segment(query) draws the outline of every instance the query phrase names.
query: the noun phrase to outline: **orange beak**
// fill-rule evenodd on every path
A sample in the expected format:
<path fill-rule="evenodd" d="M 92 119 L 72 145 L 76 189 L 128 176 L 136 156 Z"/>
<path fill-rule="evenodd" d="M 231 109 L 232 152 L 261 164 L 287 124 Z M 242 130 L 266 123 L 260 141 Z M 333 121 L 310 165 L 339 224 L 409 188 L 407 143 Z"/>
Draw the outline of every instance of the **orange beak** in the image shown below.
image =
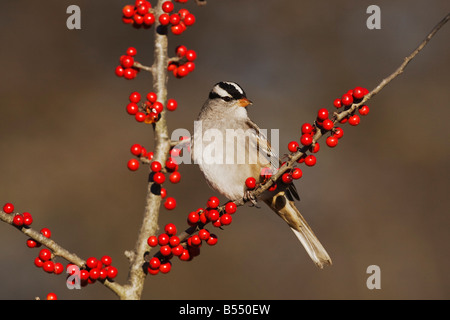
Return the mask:
<path fill-rule="evenodd" d="M 241 98 L 243 99 L 239 99 L 239 105 L 242 107 L 247 107 L 247 106 L 252 104 L 252 101 L 251 101 L 246 98 Z"/>

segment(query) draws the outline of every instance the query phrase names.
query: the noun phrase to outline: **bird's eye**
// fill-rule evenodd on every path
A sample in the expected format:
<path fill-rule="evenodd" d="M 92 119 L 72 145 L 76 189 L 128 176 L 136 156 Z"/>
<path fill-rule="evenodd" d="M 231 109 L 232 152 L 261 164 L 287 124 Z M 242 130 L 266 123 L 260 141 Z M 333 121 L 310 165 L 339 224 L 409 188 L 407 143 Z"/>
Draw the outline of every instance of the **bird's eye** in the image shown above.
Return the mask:
<path fill-rule="evenodd" d="M 227 102 L 229 102 L 233 99 L 231 97 L 227 96 L 221 98 L 223 99 L 223 100 Z"/>

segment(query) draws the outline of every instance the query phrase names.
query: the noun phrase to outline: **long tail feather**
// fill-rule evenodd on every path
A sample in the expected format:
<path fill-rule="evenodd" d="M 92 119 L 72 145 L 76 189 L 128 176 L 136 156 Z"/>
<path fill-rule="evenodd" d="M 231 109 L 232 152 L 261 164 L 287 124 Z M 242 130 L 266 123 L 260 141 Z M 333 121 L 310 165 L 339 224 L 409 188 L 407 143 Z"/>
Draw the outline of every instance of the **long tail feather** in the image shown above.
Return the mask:
<path fill-rule="evenodd" d="M 332 263 L 331 259 L 326 251 L 310 227 L 293 202 L 288 200 L 283 190 L 271 199 L 265 200 L 266 204 L 281 217 L 284 221 L 288 223 L 294 233 L 302 244 L 314 263 L 321 269 L 326 265 L 331 265 Z"/>

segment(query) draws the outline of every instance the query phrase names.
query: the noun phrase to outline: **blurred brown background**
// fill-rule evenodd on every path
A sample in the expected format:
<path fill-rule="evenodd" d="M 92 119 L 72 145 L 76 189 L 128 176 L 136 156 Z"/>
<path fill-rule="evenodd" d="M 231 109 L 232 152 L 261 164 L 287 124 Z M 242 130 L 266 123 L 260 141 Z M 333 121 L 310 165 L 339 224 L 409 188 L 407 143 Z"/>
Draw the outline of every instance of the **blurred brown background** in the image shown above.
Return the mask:
<path fill-rule="evenodd" d="M 215 230 L 219 237 L 217 247 L 204 247 L 200 256 L 186 264 L 175 259 L 171 273 L 147 278 L 143 299 L 450 299 L 449 254 L 449 150 L 450 82 L 449 45 L 450 25 L 446 25 L 408 67 L 404 73 L 370 101 L 371 112 L 357 128 L 346 126 L 345 136 L 334 151 L 322 146 L 316 167 L 304 169 L 304 178 L 296 183 L 302 198 L 299 207 L 332 257 L 334 265 L 321 271 L 315 267 L 289 228 L 267 208 L 240 208 L 232 224 L 224 230 Z M 0 15 L 1 66 L 0 79 L 0 203 L 13 202 L 18 212 L 29 211 L 34 215 L 34 228 L 50 227 L 54 240 L 84 258 L 109 254 L 119 269 L 118 281 L 123 282 L 127 273 L 127 261 L 122 252 L 133 247 L 143 210 L 147 173 L 143 168 L 133 174 L 126 169 L 130 145 L 138 142 L 152 150 L 153 136 L 150 126 L 138 124 L 124 112 L 130 91 L 152 91 L 150 74 L 141 73 L 136 80 L 128 81 L 114 77 L 114 69 L 127 46 L 136 46 L 140 63 L 151 64 L 153 30 L 136 30 L 121 23 L 121 7 L 131 1 L 2 1 Z M 213 84 L 222 80 L 238 81 L 255 103 L 250 110 L 251 117 L 263 128 L 280 128 L 281 147 L 299 136 L 301 123 L 314 120 L 317 109 L 324 106 L 332 111 L 332 101 L 357 84 L 371 89 L 396 68 L 450 9 L 449 1 L 347 1 L 209 0 L 207 7 L 197 8 L 191 0 L 187 6 L 197 16 L 197 23 L 181 36 L 170 36 L 171 51 L 180 43 L 198 51 L 197 69 L 184 80 L 169 78 L 169 97 L 179 99 L 179 110 L 168 115 L 170 130 L 181 128 L 192 130 L 193 121 Z M 62 299 L 114 299 L 115 295 L 98 283 L 72 292 L 65 287 L 65 276 L 49 275 L 33 266 L 38 250 L 25 247 L 26 237 L 7 225 L 0 223 L 0 299 L 33 299 L 53 291 Z M 208 197 L 214 194 L 203 181 L 196 166 L 181 166 L 182 183 L 168 186 L 169 193 L 178 199 L 178 208 L 171 212 L 161 210 L 160 225 L 173 221 L 181 229 L 189 212 L 204 205 Z M 82 30 L 72 32 L 66 28 L 66 8 L 71 4 L 79 5 L 82 12 Z M 371 3 L 381 6 L 382 30 L 368 30 L 366 9 Z M 374 264 L 381 267 L 381 290 L 368 290 L 366 268 Z"/>

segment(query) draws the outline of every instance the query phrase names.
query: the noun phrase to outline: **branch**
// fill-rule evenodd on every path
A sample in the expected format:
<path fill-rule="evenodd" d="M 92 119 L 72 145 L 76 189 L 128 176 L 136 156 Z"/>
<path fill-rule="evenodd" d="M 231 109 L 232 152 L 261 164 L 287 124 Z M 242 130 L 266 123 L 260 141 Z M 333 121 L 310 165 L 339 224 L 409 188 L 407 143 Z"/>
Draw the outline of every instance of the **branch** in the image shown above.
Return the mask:
<path fill-rule="evenodd" d="M 158 220 L 161 201 L 161 195 L 153 193 L 153 181 L 148 180 L 146 202 L 141 228 L 138 235 L 133 253 L 128 252 L 127 256 L 130 258 L 130 267 L 127 286 L 125 294 L 119 297 L 122 299 L 140 299 L 143 289 L 146 274 L 144 270 L 144 256 L 148 250 L 147 239 L 150 235 L 156 234 L 158 227 Z M 167 84 L 168 76 L 167 72 L 168 56 L 168 42 L 167 35 L 161 31 L 159 23 L 155 24 L 155 36 L 154 63 L 151 69 L 153 77 L 153 88 L 158 97 L 158 101 L 165 105 L 167 98 Z M 165 109 L 161 113 L 161 117 L 153 126 L 155 145 L 154 155 L 153 160 L 162 163 L 166 163 L 171 145 L 165 114 Z M 161 8 L 164 0 L 158 0 L 158 4 L 154 8 L 157 16 L 163 13 Z"/>

